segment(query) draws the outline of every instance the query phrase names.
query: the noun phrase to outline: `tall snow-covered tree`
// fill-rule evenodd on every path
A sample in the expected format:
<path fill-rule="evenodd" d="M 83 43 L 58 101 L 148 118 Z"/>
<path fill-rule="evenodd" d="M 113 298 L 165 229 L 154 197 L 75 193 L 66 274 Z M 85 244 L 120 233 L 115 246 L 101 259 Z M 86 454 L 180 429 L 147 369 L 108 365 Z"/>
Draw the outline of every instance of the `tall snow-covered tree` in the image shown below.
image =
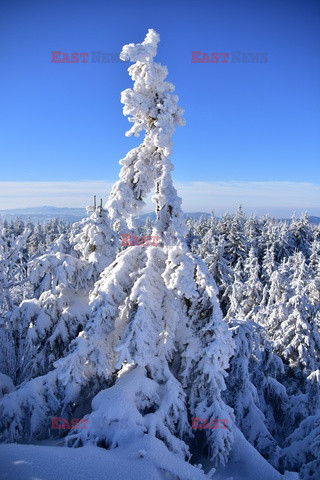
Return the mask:
<path fill-rule="evenodd" d="M 171 175 L 172 165 L 169 159 L 172 147 L 171 137 L 175 126 L 184 124 L 177 96 L 173 95 L 173 85 L 165 81 L 167 69 L 153 60 L 156 54 L 159 35 L 150 29 L 142 44 L 129 44 L 122 49 L 121 58 L 135 62 L 128 70 L 134 81 L 134 88 L 123 92 L 124 113 L 132 115 L 133 128 L 127 134 L 137 134 L 142 130 L 146 131 L 143 143 L 131 151 L 122 162 L 120 180 L 113 186 L 107 206 L 113 224 L 121 233 L 132 226 L 132 217 L 142 206 L 146 195 L 153 187 L 156 218 L 153 233 L 158 239 L 157 245 L 132 246 L 118 253 L 114 262 L 104 270 L 91 295 L 91 316 L 84 329 L 72 343 L 69 354 L 56 362 L 54 370 L 25 384 L 16 392 L 11 392 L 0 402 L 1 418 L 0 424 L 6 439 L 19 437 L 27 420 L 26 415 L 39 402 L 38 415 L 44 419 L 44 398 L 50 385 L 50 397 L 45 406 L 46 414 L 73 413 L 84 398 L 97 393 L 92 402 L 92 412 L 88 414 L 88 429 L 75 431 L 68 438 L 69 444 L 95 443 L 110 448 L 126 442 L 147 440 L 151 449 L 160 441 L 167 449 L 182 458 L 188 458 L 190 453 L 186 439 L 192 436 L 191 417 L 230 419 L 225 429 L 203 431 L 203 443 L 212 461 L 226 462 L 233 442 L 233 412 L 222 399 L 226 374 L 233 348 L 232 338 L 224 321 L 217 300 L 217 288 L 204 263 L 189 252 L 185 240 L 186 230 L 180 207 L 181 202 L 172 184 Z M 30 435 L 42 435 L 47 425 L 34 421 L 25 429 Z M 178 471 L 168 471 L 180 479 L 193 478 Z M 128 423 L 126 431 L 116 428 L 125 417 Z M 25 410 L 19 410 L 19 405 L 24 400 Z M 14 397 L 18 406 L 14 408 L 11 402 Z M 31 388 L 36 394 L 28 397 Z"/>
<path fill-rule="evenodd" d="M 167 73 L 166 68 L 153 62 L 159 37 L 155 32 L 150 31 L 141 45 L 127 45 L 122 52 L 122 58 L 137 62 L 128 70 L 135 82 L 134 89 L 125 91 L 122 96 L 125 114 L 131 112 L 134 125 L 129 133 L 138 133 L 143 127 L 146 131 L 144 143 L 126 156 L 120 175 L 120 180 L 113 188 L 107 206 L 111 213 L 111 218 L 116 221 L 120 215 L 129 221 L 151 186 L 155 185 L 156 220 L 153 233 L 159 240 L 158 247 L 147 246 L 145 251 L 137 252 L 137 247 L 131 247 L 123 252 L 116 261 L 117 267 L 130 260 L 138 265 L 130 275 L 129 294 L 119 297 L 121 316 L 118 321 L 112 314 L 105 323 L 110 330 L 113 343 L 120 335 L 120 341 L 116 347 L 116 364 L 113 353 L 108 359 L 110 370 L 110 364 L 117 369 L 119 378 L 113 387 L 105 392 L 106 403 L 91 415 L 95 416 L 114 411 L 113 422 L 123 414 L 121 409 L 112 408 L 113 398 L 112 392 L 121 391 L 121 385 L 128 383 L 135 389 L 135 417 L 130 416 L 132 433 L 139 436 L 143 433 L 161 438 L 169 449 L 185 456 L 188 450 L 183 438 L 191 432 L 187 416 L 222 416 L 232 417 L 232 413 L 220 398 L 224 386 L 224 373 L 232 347 L 232 343 L 221 317 L 221 313 L 215 297 L 216 288 L 204 265 L 189 253 L 185 241 L 186 230 L 180 208 L 181 203 L 172 184 L 171 175 L 172 166 L 169 158 L 172 146 L 171 137 L 175 124 L 182 125 L 182 111 L 177 105 L 177 97 L 170 94 L 174 87 L 164 81 Z M 232 442 L 231 430 L 227 429 L 219 434 L 207 432 L 207 443 L 211 458 L 225 461 Z M 104 441 L 109 445 L 117 444 L 122 440 L 114 430 L 102 432 L 89 427 L 87 433 L 80 432 L 80 441 Z M 96 292 L 98 304 L 95 308 L 96 316 L 107 315 L 109 299 L 102 294 L 108 291 L 111 280 L 110 271 L 102 279 Z M 147 380 L 149 384 L 150 393 L 140 391 Z M 134 382 L 130 378 L 140 379 Z"/>

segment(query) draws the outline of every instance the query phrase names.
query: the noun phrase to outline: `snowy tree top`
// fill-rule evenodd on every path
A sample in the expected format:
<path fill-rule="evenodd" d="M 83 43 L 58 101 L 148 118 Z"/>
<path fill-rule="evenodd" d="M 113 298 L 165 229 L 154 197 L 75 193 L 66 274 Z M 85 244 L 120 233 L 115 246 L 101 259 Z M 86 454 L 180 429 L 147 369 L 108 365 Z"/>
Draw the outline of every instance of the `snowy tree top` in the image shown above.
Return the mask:
<path fill-rule="evenodd" d="M 160 36 L 153 29 L 149 29 L 147 35 L 142 43 L 135 44 L 131 43 L 124 46 L 120 55 L 120 59 L 124 61 L 128 61 L 129 60 L 133 62 L 142 61 L 142 62 L 151 59 L 156 56 L 157 50 L 157 45 L 160 40 Z"/>
<path fill-rule="evenodd" d="M 176 125 L 180 126 L 184 125 L 183 110 L 178 104 L 178 96 L 172 94 L 175 88 L 173 84 L 165 81 L 168 71 L 166 67 L 154 61 L 160 36 L 150 28 L 142 43 L 125 45 L 120 55 L 121 60 L 129 60 L 135 63 L 127 69 L 134 83 L 132 87 L 121 92 L 121 101 L 124 105 L 123 110 L 124 115 L 129 116 L 129 122 L 134 124 L 125 136 L 139 136 L 140 132 L 144 130 L 145 134 L 144 140 L 140 146 L 130 151 L 125 158 L 120 161 L 122 168 L 120 174 L 120 179 L 113 187 L 106 207 L 116 230 L 126 230 L 125 221 L 131 229 L 131 217 L 138 214 L 141 209 L 145 204 L 144 200 L 153 188 L 157 189 L 152 201 L 156 204 L 157 219 L 161 222 L 161 231 L 169 228 L 170 218 L 174 218 L 176 223 L 174 230 L 183 236 L 183 222 L 178 218 L 181 214 L 180 205 L 181 201 L 173 187 L 170 173 L 173 167 L 169 159 L 172 151 L 172 136 Z"/>
<path fill-rule="evenodd" d="M 144 41 L 140 44 L 129 44 L 124 46 L 120 55 L 121 60 L 130 60 L 135 63 L 129 67 L 128 72 L 134 82 L 133 89 L 126 89 L 121 94 L 121 101 L 124 105 L 123 111 L 124 115 L 131 115 L 130 122 L 134 123 L 133 127 L 126 133 L 126 137 L 133 135 L 138 136 L 141 130 L 145 130 L 151 142 L 157 147 L 163 148 L 166 155 L 170 155 L 171 151 L 171 137 L 174 131 L 175 124 L 181 126 L 185 124 L 183 117 L 183 110 L 178 105 L 178 96 L 170 94 L 175 90 L 174 84 L 164 81 L 169 72 L 166 67 L 153 61 L 153 59 L 157 52 L 157 45 L 160 39 L 159 35 L 154 30 L 149 29 Z"/>

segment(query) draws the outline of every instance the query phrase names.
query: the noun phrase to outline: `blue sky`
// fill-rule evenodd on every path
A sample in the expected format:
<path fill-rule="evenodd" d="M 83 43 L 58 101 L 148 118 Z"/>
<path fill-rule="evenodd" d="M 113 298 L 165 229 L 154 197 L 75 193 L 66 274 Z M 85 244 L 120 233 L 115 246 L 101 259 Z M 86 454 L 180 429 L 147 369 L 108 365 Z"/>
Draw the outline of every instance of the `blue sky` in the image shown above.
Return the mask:
<path fill-rule="evenodd" d="M 157 60 L 169 68 L 168 80 L 174 83 L 188 124 L 175 132 L 172 161 L 176 167 L 173 174 L 185 210 L 221 211 L 235 209 L 240 202 L 248 209 L 282 215 L 291 209 L 308 209 L 311 214 L 320 214 L 320 34 L 320 3 L 315 1 L 172 1 L 79 1 L 75 2 L 2 0 L 0 8 L 1 74 L 0 79 L 0 208 L 46 204 L 72 206 L 82 206 L 86 202 L 86 184 L 89 197 L 92 189 L 100 187 L 105 200 L 111 183 L 117 179 L 119 171 L 118 161 L 143 139 L 127 139 L 124 134 L 131 126 L 122 114 L 119 92 L 132 86 L 126 63 L 92 63 L 91 51 L 118 53 L 125 43 L 142 41 L 149 27 L 154 28 L 161 36 Z M 90 53 L 88 64 L 51 63 L 51 51 Z M 191 51 L 211 52 L 229 52 L 229 63 L 191 63 Z M 268 53 L 268 63 L 233 63 L 230 58 L 235 50 L 244 53 Z"/>

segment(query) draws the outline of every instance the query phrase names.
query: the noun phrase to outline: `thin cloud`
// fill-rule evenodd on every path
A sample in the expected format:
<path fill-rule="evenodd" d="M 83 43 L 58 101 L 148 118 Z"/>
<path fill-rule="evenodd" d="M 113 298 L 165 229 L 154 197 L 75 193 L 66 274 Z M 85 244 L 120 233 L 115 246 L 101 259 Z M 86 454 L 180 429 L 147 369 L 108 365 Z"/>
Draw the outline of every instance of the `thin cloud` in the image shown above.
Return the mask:
<path fill-rule="evenodd" d="M 93 195 L 97 195 L 97 198 L 102 198 L 105 203 L 113 182 L 103 181 L 85 181 L 59 182 L 0 182 L 0 209 L 4 209 L 43 206 L 70 207 L 84 207 L 92 202 Z"/>
<path fill-rule="evenodd" d="M 286 216 L 291 215 L 293 211 L 301 212 L 306 210 L 311 215 L 320 215 L 320 185 L 306 182 L 247 182 L 243 181 L 213 182 L 174 182 L 179 194 L 183 201 L 182 206 L 184 211 L 196 211 L 209 212 L 213 210 L 218 216 L 227 211 L 235 211 L 240 204 L 248 213 L 254 212 L 260 215 L 268 212 L 272 215 L 279 216 Z M 88 180 L 83 181 L 61 182 L 0 182 L 0 209 L 31 207 L 48 205 L 59 207 L 84 207 L 92 202 L 93 195 L 103 199 L 104 204 L 109 195 L 113 182 L 98 180 L 94 181 Z M 150 195 L 146 200 L 146 211 L 154 210 Z"/>
<path fill-rule="evenodd" d="M 190 207 L 194 211 L 208 211 L 213 209 L 216 214 L 221 214 L 227 211 L 233 211 L 241 204 L 245 211 L 261 214 L 268 213 L 278 216 L 288 215 L 294 211 L 300 212 L 307 210 L 310 215 L 320 215 L 320 185 L 311 183 L 301 182 L 258 182 L 231 181 L 227 182 L 193 182 L 187 183 L 181 182 L 177 182 L 176 187 L 180 196 L 183 200 L 183 207 L 185 211 L 190 211 Z"/>

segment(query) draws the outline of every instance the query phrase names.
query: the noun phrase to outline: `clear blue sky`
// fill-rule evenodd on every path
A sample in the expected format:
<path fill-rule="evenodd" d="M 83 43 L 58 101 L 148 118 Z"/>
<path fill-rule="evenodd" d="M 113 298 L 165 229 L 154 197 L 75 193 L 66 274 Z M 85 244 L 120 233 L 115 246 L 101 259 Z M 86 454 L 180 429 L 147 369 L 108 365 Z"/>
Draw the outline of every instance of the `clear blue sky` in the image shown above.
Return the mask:
<path fill-rule="evenodd" d="M 133 86 L 125 63 L 97 63 L 59 64 L 51 63 L 51 51 L 71 52 L 120 52 L 123 44 L 142 41 L 149 27 L 154 28 L 161 36 L 157 60 L 169 68 L 168 80 L 174 83 L 182 106 L 185 110 L 186 126 L 177 130 L 174 135 L 174 179 L 178 182 L 305 182 L 320 185 L 320 2 L 311 0 L 261 1 L 131 1 L 31 1 L 2 0 L 0 8 L 1 73 L 0 78 L 0 142 L 1 182 L 56 182 L 90 180 L 115 181 L 119 171 L 118 161 L 142 139 L 128 139 L 123 135 L 130 125 L 122 113 L 120 91 Z M 191 63 L 191 50 L 206 52 L 268 52 L 268 63 Z"/>

